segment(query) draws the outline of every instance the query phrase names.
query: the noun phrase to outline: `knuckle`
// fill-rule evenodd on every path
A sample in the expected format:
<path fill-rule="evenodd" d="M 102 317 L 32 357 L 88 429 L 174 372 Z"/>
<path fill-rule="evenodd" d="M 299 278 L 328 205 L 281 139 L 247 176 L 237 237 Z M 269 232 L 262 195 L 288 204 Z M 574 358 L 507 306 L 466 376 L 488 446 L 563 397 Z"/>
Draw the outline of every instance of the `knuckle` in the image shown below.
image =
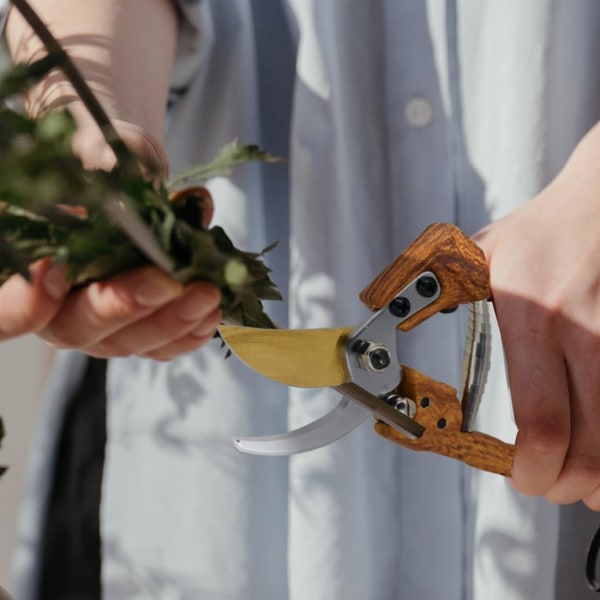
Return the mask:
<path fill-rule="evenodd" d="M 554 333 L 559 326 L 562 317 L 558 305 L 553 306 L 547 310 L 541 310 L 532 303 L 526 307 L 523 323 L 524 325 L 522 335 L 525 340 L 537 340 L 540 344 L 544 345 L 548 342 L 554 345 Z"/>
<path fill-rule="evenodd" d="M 514 489 L 520 494 L 527 496 L 538 496 L 543 495 L 546 491 L 548 486 L 543 484 L 537 483 L 532 483 L 531 481 L 514 478 L 510 480 Z"/>
<path fill-rule="evenodd" d="M 89 308 L 88 317 L 91 325 L 99 328 L 104 326 L 108 322 L 118 321 L 126 319 L 139 312 L 139 308 L 131 294 L 126 293 L 119 289 L 107 287 L 103 289 L 98 288 L 94 289 L 90 288 L 88 303 Z"/>
<path fill-rule="evenodd" d="M 568 423 L 565 423 L 558 419 L 544 418 L 536 418 L 519 424 L 519 436 L 534 453 L 539 454 L 554 454 L 559 450 L 566 450 L 569 444 L 570 438 L 570 428 Z"/>
<path fill-rule="evenodd" d="M 580 479 L 596 480 L 600 485 L 600 457 L 595 455 L 578 453 L 569 453 L 566 458 L 563 470 L 564 476 L 573 477 Z"/>

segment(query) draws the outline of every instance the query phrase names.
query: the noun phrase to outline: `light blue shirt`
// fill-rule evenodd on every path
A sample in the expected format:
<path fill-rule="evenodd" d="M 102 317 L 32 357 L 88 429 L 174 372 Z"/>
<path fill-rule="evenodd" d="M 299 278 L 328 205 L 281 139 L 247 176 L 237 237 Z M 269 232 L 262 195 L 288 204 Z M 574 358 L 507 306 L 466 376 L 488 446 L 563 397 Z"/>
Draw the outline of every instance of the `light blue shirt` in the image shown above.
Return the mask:
<path fill-rule="evenodd" d="M 470 234 L 531 198 L 554 176 L 579 138 L 600 117 L 600 4 L 595 0 L 550 1 L 412 0 L 293 0 L 288 7 L 274 2 L 180 0 L 182 23 L 167 144 L 173 172 L 209 158 L 231 138 L 257 142 L 288 159 L 289 171 L 278 167 L 243 166 L 230 181 L 213 181 L 216 217 L 241 247 L 258 250 L 278 238 L 283 244 L 269 259 L 289 303 L 271 309 L 276 319 L 293 327 L 327 327 L 355 323 L 367 316 L 357 293 L 432 221 L 454 222 Z M 294 391 L 263 380 L 232 359 L 225 361 L 219 344 L 165 364 L 133 358 L 111 361 L 109 372 L 109 427 L 102 512 L 104 598 L 111 600 L 135 598 L 288 600 L 507 600 L 584 598 L 583 553 L 597 519 L 579 507 L 559 509 L 542 500 L 518 496 L 502 477 L 477 473 L 447 458 L 410 452 L 375 436 L 370 422 L 334 445 L 289 459 L 264 459 L 237 454 L 230 443 L 234 434 L 267 434 L 298 426 L 324 413 L 338 400 L 332 390 Z M 465 318 L 443 314 L 399 339 L 400 361 L 457 386 Z M 17 598 L 28 600 L 51 440 L 44 420 L 23 513 Z M 511 441 L 515 433 L 497 333 L 492 372 L 478 428 Z M 54 383 L 45 419 L 57 419 L 61 393 Z M 56 382 L 71 370 L 70 355 L 64 355 Z"/>

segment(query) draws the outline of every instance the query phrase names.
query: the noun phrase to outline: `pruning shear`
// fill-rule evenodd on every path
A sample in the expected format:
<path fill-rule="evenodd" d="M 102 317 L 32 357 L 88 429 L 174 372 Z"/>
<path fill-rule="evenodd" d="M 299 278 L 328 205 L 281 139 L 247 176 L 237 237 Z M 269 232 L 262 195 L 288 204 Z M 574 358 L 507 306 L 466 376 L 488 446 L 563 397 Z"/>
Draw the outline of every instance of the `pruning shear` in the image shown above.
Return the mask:
<path fill-rule="evenodd" d="M 222 325 L 218 331 L 233 353 L 252 368 L 270 379 L 294 386 L 307 387 L 332 387 L 342 394 L 342 399 L 332 411 L 305 427 L 274 436 L 240 437 L 233 440 L 239 451 L 261 455 L 287 455 L 310 450 L 332 443 L 374 416 L 376 432 L 395 443 L 414 450 L 429 451 L 457 459 L 473 467 L 506 476 L 510 476 L 515 447 L 484 433 L 472 430 L 486 383 L 490 357 L 489 276 L 486 260 L 479 247 L 454 226 L 438 223 L 430 226 L 361 292 L 360 299 L 374 313 L 367 321 L 355 327 L 306 330 L 271 330 Z M 463 376 L 460 401 L 455 389 L 409 367 L 397 364 L 395 330 L 408 331 L 438 312 L 449 312 L 459 305 L 468 303 L 470 311 L 463 365 Z M 122 199 L 110 199 L 103 208 L 148 258 L 166 272 L 172 271 L 172 262 L 142 221 Z M 586 557 L 585 574 L 589 589 L 600 593 L 600 582 L 596 577 L 596 564 L 600 548 L 600 527 L 590 542 Z"/>
<path fill-rule="evenodd" d="M 241 437 L 234 440 L 237 448 L 244 452 L 267 455 L 285 455 L 306 451 L 331 443 L 354 429 L 372 415 L 376 418 L 375 431 L 384 437 L 409 449 L 430 451 L 457 459 L 475 468 L 510 476 L 515 446 L 472 429 L 489 370 L 490 336 L 488 301 L 490 296 L 488 268 L 482 250 L 455 226 L 437 223 L 430 226 L 398 257 L 361 292 L 360 299 L 373 313 L 366 322 L 352 327 L 301 330 L 261 329 L 225 325 L 219 326 L 219 333 L 232 352 L 252 369 L 271 379 L 291 386 L 308 387 L 331 387 L 342 394 L 342 400 L 329 414 L 302 428 L 275 436 Z M 470 303 L 470 312 L 460 401 L 455 389 L 409 367 L 397 363 L 396 330 L 408 331 L 436 313 L 453 311 L 459 304 Z"/>
<path fill-rule="evenodd" d="M 361 292 L 360 299 L 374 313 L 365 323 L 351 327 L 306 330 L 262 329 L 225 325 L 219 326 L 219 333 L 231 351 L 250 367 L 268 378 L 291 386 L 308 387 L 333 387 L 343 398 L 333 410 L 316 421 L 296 430 L 271 436 L 238 437 L 233 441 L 240 452 L 262 455 L 289 455 L 307 451 L 335 442 L 374 415 L 376 432 L 388 439 L 411 449 L 430 451 L 458 459 L 474 467 L 509 476 L 515 447 L 495 438 L 472 429 L 489 371 L 490 335 L 488 300 L 490 296 L 488 267 L 482 250 L 454 225 L 438 223 L 429 226 L 415 241 Z M 470 304 L 469 323 L 463 368 L 463 381 L 460 401 L 455 389 L 404 365 L 397 365 L 396 330 L 408 331 L 436 313 L 449 311 L 466 302 Z M 141 250 L 158 266 L 168 273 L 172 267 L 171 260 L 134 212 L 122 199 L 108 199 L 103 208 Z"/>

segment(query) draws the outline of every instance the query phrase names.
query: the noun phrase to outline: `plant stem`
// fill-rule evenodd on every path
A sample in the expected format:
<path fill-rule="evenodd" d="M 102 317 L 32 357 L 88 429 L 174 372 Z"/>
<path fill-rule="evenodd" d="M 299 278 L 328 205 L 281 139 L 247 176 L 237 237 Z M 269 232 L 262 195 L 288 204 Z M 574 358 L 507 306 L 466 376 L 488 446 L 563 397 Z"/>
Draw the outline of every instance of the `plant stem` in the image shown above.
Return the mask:
<path fill-rule="evenodd" d="M 117 159 L 117 166 L 139 173 L 139 168 L 134 156 L 123 141 L 114 127 L 108 115 L 79 71 L 65 50 L 26 0 L 9 0 L 28 23 L 45 47 L 49 54 L 57 56 L 60 63 L 60 67 L 63 72 L 79 96 L 84 105 L 102 132 L 106 141 L 113 151 Z"/>

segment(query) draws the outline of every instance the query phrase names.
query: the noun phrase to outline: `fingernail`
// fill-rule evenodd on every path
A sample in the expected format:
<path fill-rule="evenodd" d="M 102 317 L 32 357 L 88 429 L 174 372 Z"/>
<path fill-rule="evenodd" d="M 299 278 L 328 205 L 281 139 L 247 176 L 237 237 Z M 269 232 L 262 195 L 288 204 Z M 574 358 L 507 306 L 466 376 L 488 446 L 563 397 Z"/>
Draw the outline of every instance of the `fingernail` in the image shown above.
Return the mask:
<path fill-rule="evenodd" d="M 174 299 L 180 294 L 182 290 L 181 286 L 174 281 L 161 277 L 148 277 L 137 287 L 134 296 L 137 303 L 144 307 L 155 307 L 160 306 Z"/>
<path fill-rule="evenodd" d="M 65 265 L 51 266 L 43 278 L 43 285 L 45 290 L 49 296 L 56 300 L 63 298 L 69 289 L 71 284 L 66 279 L 66 269 Z"/>

